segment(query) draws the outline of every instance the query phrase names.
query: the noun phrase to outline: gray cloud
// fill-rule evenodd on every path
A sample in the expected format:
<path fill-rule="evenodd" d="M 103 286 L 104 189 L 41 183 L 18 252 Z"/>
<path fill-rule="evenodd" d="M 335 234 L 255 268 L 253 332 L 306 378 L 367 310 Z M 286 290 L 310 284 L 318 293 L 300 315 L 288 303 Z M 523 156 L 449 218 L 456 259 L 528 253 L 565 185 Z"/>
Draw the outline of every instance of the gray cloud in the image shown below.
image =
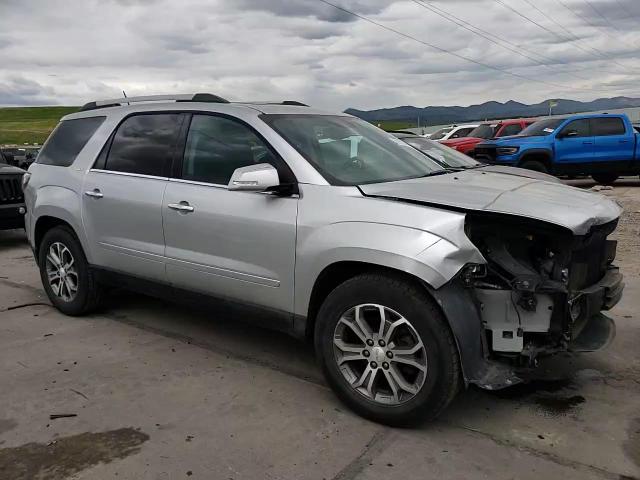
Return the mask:
<path fill-rule="evenodd" d="M 119 95 L 123 89 L 130 95 L 208 91 L 233 99 L 296 99 L 329 109 L 370 108 L 403 104 L 426 105 L 479 103 L 488 100 L 535 102 L 552 97 L 584 99 L 618 95 L 637 96 L 637 46 L 640 42 L 637 21 L 630 22 L 624 8 L 637 15 L 640 7 L 638 0 L 591 0 L 621 32 L 606 27 L 594 28 L 552 0 L 536 0 L 536 4 L 580 39 L 564 42 L 491 0 L 451 0 L 435 2 L 438 7 L 506 39 L 537 60 L 527 59 L 453 24 L 408 0 L 334 0 L 339 4 L 390 27 L 463 56 L 542 81 L 566 86 L 557 87 L 520 79 L 442 53 L 344 13 L 316 0 L 90 0 L 71 2 L 67 0 L 2 0 L 0 50 L 4 69 L 0 69 L 0 105 L 75 104 Z M 552 30 L 559 29 L 524 2 L 504 0 Z M 580 0 L 562 0 L 595 25 L 603 21 Z M 606 60 L 593 51 L 592 47 L 606 53 Z"/>

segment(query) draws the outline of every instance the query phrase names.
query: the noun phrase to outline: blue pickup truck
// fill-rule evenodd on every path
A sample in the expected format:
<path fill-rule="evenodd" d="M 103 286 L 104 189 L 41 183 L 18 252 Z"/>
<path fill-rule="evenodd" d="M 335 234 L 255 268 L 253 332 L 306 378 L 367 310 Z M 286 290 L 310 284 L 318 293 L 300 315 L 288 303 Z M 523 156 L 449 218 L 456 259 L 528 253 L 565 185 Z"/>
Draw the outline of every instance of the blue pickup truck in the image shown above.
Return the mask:
<path fill-rule="evenodd" d="M 627 116 L 622 114 L 585 114 L 559 118 L 550 118 L 538 121 L 526 128 L 518 135 L 488 141 L 477 145 L 474 152 L 475 159 L 483 163 L 515 166 L 557 175 L 591 175 L 596 182 L 603 184 L 612 184 L 619 176 L 640 174 L 640 154 L 638 145 L 640 137 Z"/>

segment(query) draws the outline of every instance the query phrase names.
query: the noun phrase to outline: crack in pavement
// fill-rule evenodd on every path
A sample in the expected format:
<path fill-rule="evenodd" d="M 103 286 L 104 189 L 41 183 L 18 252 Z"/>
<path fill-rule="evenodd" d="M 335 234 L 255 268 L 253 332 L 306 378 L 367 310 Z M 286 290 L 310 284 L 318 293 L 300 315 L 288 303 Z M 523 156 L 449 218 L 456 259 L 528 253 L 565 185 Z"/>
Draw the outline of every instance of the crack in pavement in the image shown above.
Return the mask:
<path fill-rule="evenodd" d="M 46 296 L 45 291 L 41 288 L 35 287 L 31 285 L 22 282 L 18 282 L 7 278 L 0 277 L 0 284 L 4 284 L 11 287 L 20 288 L 29 291 L 38 295 L 39 296 Z"/>
<path fill-rule="evenodd" d="M 520 451 L 539 458 L 545 459 L 562 466 L 569 467 L 573 469 L 587 469 L 606 479 L 617 480 L 623 478 L 634 479 L 635 477 L 624 474 L 611 472 L 603 468 L 562 457 L 558 455 L 515 442 L 506 438 L 502 438 L 490 433 L 475 428 L 457 424 L 444 420 L 440 420 L 445 424 L 451 427 L 474 433 L 484 437 L 490 440 L 499 446 L 518 449 Z"/>
<path fill-rule="evenodd" d="M 395 440 L 395 432 L 387 428 L 383 428 L 375 433 L 360 453 L 330 480 L 353 480 L 378 456 Z"/>
<path fill-rule="evenodd" d="M 0 308 L 0 313 L 19 309 L 27 307 L 36 306 L 45 306 L 52 307 L 52 305 L 48 303 L 42 302 L 31 302 L 29 303 L 21 304 L 8 307 L 1 309 Z"/>

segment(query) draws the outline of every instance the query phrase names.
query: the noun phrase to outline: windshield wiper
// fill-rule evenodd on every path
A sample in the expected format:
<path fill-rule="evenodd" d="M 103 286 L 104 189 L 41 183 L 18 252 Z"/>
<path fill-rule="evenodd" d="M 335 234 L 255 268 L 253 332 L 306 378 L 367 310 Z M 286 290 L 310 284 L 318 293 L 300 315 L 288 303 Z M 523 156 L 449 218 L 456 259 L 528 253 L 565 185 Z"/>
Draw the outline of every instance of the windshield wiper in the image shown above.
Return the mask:
<path fill-rule="evenodd" d="M 444 170 L 439 170 L 428 173 L 415 178 L 423 178 L 441 175 L 453 173 L 454 173 L 458 170 L 450 169 L 442 169 Z"/>

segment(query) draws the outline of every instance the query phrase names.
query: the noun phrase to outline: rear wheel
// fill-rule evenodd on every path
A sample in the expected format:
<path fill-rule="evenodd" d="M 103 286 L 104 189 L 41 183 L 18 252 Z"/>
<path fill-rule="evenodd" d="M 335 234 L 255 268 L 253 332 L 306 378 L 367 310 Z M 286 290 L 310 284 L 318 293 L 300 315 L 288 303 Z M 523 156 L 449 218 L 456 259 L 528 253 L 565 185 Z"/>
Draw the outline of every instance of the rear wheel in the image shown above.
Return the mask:
<path fill-rule="evenodd" d="M 62 312 L 69 315 L 79 315 L 87 313 L 94 309 L 99 303 L 101 290 L 90 269 L 80 243 L 73 232 L 66 226 L 57 226 L 46 232 L 39 247 L 38 260 L 42 282 L 45 290 L 52 304 Z"/>
<path fill-rule="evenodd" d="M 340 398 L 360 415 L 379 422 L 392 425 L 406 425 L 434 418 L 449 404 L 459 389 L 461 375 L 457 348 L 445 319 L 437 306 L 423 289 L 401 279 L 373 274 L 356 276 L 338 286 L 326 299 L 318 314 L 315 335 L 316 352 L 328 382 Z"/>
<path fill-rule="evenodd" d="M 592 179 L 596 182 L 602 185 L 610 185 L 614 183 L 619 177 L 619 175 L 610 173 L 597 173 L 599 174 L 594 174 L 592 175 Z"/>
<path fill-rule="evenodd" d="M 545 164 L 540 161 L 534 160 L 526 160 L 519 165 L 521 168 L 544 173 L 549 173 L 548 169 Z"/>

